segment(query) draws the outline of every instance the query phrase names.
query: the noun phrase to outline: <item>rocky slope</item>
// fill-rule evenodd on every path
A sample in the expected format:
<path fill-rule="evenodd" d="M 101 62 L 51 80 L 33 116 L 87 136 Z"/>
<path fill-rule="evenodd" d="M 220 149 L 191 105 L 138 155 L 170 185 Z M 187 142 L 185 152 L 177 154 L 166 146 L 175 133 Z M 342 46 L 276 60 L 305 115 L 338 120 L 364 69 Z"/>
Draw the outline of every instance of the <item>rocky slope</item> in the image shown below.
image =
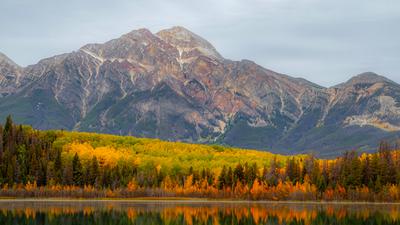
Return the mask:
<path fill-rule="evenodd" d="M 313 152 L 322 156 L 333 156 L 344 150 L 359 148 L 365 151 L 373 150 L 381 138 L 396 138 L 400 133 L 400 86 L 392 81 L 372 73 L 361 74 L 342 84 L 329 88 L 324 88 L 305 80 L 291 77 L 268 70 L 248 60 L 234 61 L 223 58 L 209 42 L 182 27 L 174 27 L 154 34 L 145 29 L 136 30 L 103 44 L 89 44 L 74 52 L 45 59 L 36 64 L 23 68 L 19 67 L 5 56 L 0 54 L 0 113 L 1 119 L 11 113 L 18 122 L 27 123 L 42 129 L 63 129 L 122 134 L 191 142 L 220 143 L 241 147 L 271 150 L 282 153 Z"/>

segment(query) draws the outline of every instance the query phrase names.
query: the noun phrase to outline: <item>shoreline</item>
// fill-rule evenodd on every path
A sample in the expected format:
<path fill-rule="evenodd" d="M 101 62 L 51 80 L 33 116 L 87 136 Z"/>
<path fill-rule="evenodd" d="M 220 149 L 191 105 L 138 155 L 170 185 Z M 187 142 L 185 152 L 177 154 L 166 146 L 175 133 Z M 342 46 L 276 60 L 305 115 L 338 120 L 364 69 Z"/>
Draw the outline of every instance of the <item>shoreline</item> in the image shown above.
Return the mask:
<path fill-rule="evenodd" d="M 111 202 L 118 203 L 144 203 L 149 204 L 153 203 L 170 204 L 261 204 L 277 204 L 300 205 L 400 205 L 400 202 L 366 202 L 354 201 L 356 202 L 348 201 L 274 201 L 262 200 L 258 201 L 250 200 L 219 199 L 184 198 L 129 198 L 125 199 L 115 198 L 117 199 L 109 198 L 92 199 L 88 198 L 84 199 L 64 198 L 0 198 L 0 204 L 3 203 L 19 202 L 24 203 L 64 203 L 62 202 L 71 203 L 75 202 L 78 203 L 96 203 L 94 202 L 103 203 Z"/>

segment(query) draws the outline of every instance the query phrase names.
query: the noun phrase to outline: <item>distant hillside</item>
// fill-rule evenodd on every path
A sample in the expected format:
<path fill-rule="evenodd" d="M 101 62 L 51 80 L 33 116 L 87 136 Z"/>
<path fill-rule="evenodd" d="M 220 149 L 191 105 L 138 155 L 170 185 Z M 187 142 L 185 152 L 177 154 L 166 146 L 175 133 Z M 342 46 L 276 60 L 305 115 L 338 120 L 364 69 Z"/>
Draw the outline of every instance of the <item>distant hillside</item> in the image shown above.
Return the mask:
<path fill-rule="evenodd" d="M 176 170 L 188 171 L 191 167 L 205 169 L 211 169 L 216 172 L 219 172 L 223 166 L 234 167 L 239 163 L 247 163 L 251 164 L 256 163 L 259 167 L 268 166 L 274 158 L 283 165 L 289 157 L 272 153 L 253 150 L 233 148 L 214 145 L 193 144 L 174 142 L 169 142 L 156 139 L 152 139 L 138 138 L 126 136 L 119 136 L 91 133 L 59 131 L 55 131 L 57 138 L 54 143 L 54 147 L 63 149 L 64 157 L 72 157 L 76 152 L 84 162 L 89 162 L 95 155 L 103 165 L 115 165 L 120 162 L 127 163 L 143 168 L 150 166 L 158 167 L 166 173 Z M 305 156 L 296 156 L 300 158 Z"/>

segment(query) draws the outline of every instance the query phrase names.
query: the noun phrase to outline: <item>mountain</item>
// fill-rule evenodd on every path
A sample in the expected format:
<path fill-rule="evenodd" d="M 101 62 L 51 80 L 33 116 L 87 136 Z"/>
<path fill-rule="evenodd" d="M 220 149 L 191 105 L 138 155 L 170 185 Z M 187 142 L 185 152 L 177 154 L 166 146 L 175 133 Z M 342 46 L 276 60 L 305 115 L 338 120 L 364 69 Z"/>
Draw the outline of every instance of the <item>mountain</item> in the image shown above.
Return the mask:
<path fill-rule="evenodd" d="M 359 149 L 366 151 L 373 151 L 380 139 L 395 139 L 400 133 L 400 85 L 386 78 L 370 72 L 358 75 L 346 82 L 330 88 L 325 88 L 303 79 L 295 78 L 266 69 L 249 60 L 235 61 L 223 58 L 208 41 L 182 27 L 174 27 L 154 34 L 146 29 L 135 30 L 120 37 L 102 44 L 88 44 L 76 51 L 41 60 L 37 64 L 22 68 L 3 55 L 0 56 L 0 77 L 1 81 L 0 118 L 4 118 L 10 113 L 18 123 L 30 124 L 39 129 L 60 129 L 88 131 L 116 134 L 129 134 L 141 137 L 151 137 L 176 141 L 225 144 L 245 148 L 264 149 L 285 154 L 311 152 L 324 157 L 334 156 L 344 150 Z"/>
<path fill-rule="evenodd" d="M 19 84 L 19 78 L 21 74 L 21 67 L 20 67 L 5 55 L 4 54 L 0 52 L 0 95 L 3 96 L 15 90 L 17 84 Z"/>

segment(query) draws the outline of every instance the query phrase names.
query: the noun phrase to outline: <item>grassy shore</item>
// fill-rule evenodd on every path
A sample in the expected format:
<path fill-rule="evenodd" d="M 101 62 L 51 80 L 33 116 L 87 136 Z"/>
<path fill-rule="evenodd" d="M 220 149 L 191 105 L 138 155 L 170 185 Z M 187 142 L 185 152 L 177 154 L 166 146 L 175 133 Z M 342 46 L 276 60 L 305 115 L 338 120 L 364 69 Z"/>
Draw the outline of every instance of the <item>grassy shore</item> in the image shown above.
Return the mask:
<path fill-rule="evenodd" d="M 287 204 L 324 205 L 389 205 L 400 205 L 400 202 L 372 202 L 350 201 L 273 201 L 261 200 L 257 201 L 251 200 L 220 199 L 191 198 L 171 197 L 156 198 L 152 197 L 128 198 L 62 198 L 0 198 L 0 203 L 9 202 L 106 202 L 117 202 L 140 203 L 185 203 L 189 204 L 196 203 L 206 203 L 239 204 Z"/>

